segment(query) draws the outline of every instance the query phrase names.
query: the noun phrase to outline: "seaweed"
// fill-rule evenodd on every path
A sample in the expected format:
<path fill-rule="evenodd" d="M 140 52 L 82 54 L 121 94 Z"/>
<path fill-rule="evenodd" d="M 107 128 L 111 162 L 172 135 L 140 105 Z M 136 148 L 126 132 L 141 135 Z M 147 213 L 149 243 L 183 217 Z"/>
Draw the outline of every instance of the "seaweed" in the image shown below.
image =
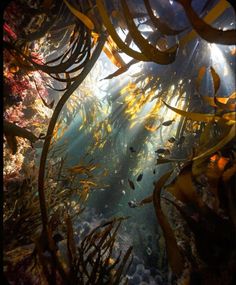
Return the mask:
<path fill-rule="evenodd" d="M 200 15 L 192 8 L 191 1 L 179 0 L 175 8 L 159 2 L 153 3 L 147 0 L 135 2 L 98 0 L 94 1 L 24 1 L 14 1 L 4 12 L 4 137 L 4 158 L 8 167 L 4 173 L 4 263 L 4 274 L 10 284 L 129 284 L 128 273 L 133 261 L 131 246 L 123 252 L 117 252 L 117 242 L 122 221 L 127 217 L 113 218 L 83 234 L 76 230 L 77 224 L 86 208 L 86 202 L 94 189 L 112 188 L 110 192 L 104 194 L 113 207 L 116 202 L 115 197 L 126 195 L 126 191 L 120 189 L 120 185 L 134 189 L 148 187 L 145 183 L 151 179 L 147 172 L 153 169 L 151 162 L 154 158 L 157 168 L 152 173 L 162 177 L 154 184 L 154 191 L 139 202 L 132 200 L 127 204 L 135 211 L 141 207 L 152 203 L 166 243 L 167 258 L 174 278 L 179 278 L 178 284 L 185 282 L 203 284 L 232 284 L 235 267 L 235 238 L 236 228 L 235 189 L 233 185 L 235 180 L 235 93 L 220 95 L 223 79 L 211 59 L 200 65 L 198 48 L 204 46 L 204 42 L 231 45 L 235 44 L 235 30 L 221 30 L 213 27 L 210 23 L 223 12 L 218 9 L 227 5 L 221 3 L 212 8 L 207 17 L 201 18 L 210 5 L 208 0 L 201 9 Z M 125 83 L 117 84 L 117 90 L 107 99 L 109 106 L 105 109 L 103 100 L 90 94 L 82 84 L 86 78 L 92 86 L 95 78 L 88 78 L 102 52 L 117 69 L 104 78 L 109 82 L 128 72 L 143 62 L 142 71 L 135 72 Z M 78 130 L 90 135 L 93 144 L 86 147 L 78 162 L 72 165 L 68 164 L 66 152 L 70 138 L 62 140 L 78 112 L 82 121 Z M 162 12 L 169 10 L 174 20 L 178 20 L 178 13 L 186 13 L 189 23 L 186 28 L 172 27 Z M 193 238 L 188 246 L 183 246 L 170 217 L 179 217 L 179 223 L 184 225 L 181 239 L 189 233 Z M 202 86 L 210 77 L 213 96 L 203 95 Z M 125 130 L 129 132 L 132 140 L 119 142 Z M 177 124 L 176 133 L 168 134 L 169 140 L 165 141 L 164 132 L 174 129 Z M 191 69 L 188 62 L 196 56 L 196 62 Z M 158 155 L 157 161 L 149 151 L 151 147 Z M 194 33 L 191 28 L 199 35 L 198 39 L 191 43 Z M 107 176 L 113 172 L 118 176 L 112 181 Z M 160 176 L 165 165 L 171 170 Z M 164 202 L 168 203 L 170 212 L 165 212 Z M 123 53 L 131 57 L 127 63 L 124 59 Z M 107 156 L 97 163 L 105 151 Z M 95 87 L 94 92 L 101 92 L 100 87 Z M 53 90 L 53 99 L 47 87 Z M 79 88 L 82 94 L 73 94 Z M 171 112 L 171 117 L 165 118 L 167 112 Z M 98 149 L 100 154 L 94 158 L 94 154 Z M 127 160 L 126 168 L 122 163 Z M 148 247 L 148 255 L 152 250 Z M 116 155 L 121 150 L 121 156 Z M 90 153 L 92 158 L 86 157 Z"/>

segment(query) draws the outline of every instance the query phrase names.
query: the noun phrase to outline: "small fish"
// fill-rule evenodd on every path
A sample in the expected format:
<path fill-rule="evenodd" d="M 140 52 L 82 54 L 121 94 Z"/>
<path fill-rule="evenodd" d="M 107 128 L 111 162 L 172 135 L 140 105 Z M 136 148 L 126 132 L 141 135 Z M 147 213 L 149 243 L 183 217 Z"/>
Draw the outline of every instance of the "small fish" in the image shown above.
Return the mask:
<path fill-rule="evenodd" d="M 168 142 L 173 143 L 177 140 L 173 137 L 172 137 L 168 139 Z"/>
<path fill-rule="evenodd" d="M 131 201 L 128 202 L 128 204 L 130 208 L 134 208 L 138 207 L 137 202 L 131 200 Z"/>
<path fill-rule="evenodd" d="M 130 147 L 129 148 L 132 153 L 136 152 L 136 151 L 132 146 Z"/>
<path fill-rule="evenodd" d="M 127 193 L 123 190 L 122 193 L 124 195 Z"/>
<path fill-rule="evenodd" d="M 170 120 L 163 122 L 162 125 L 165 126 L 169 126 L 176 120 Z"/>
<path fill-rule="evenodd" d="M 143 174 L 142 173 L 138 175 L 140 176 L 137 177 L 137 180 L 138 182 L 142 180 Z"/>
<path fill-rule="evenodd" d="M 122 178 L 120 181 L 121 186 L 122 185 L 124 185 L 124 180 Z"/>
<path fill-rule="evenodd" d="M 161 148 L 155 151 L 158 155 L 159 154 L 169 155 L 170 153 L 169 149 L 163 149 Z"/>
<path fill-rule="evenodd" d="M 160 154 L 164 154 L 166 150 L 167 149 L 163 149 L 161 148 L 157 150 L 156 149 L 155 153 Z"/>
<path fill-rule="evenodd" d="M 135 190 L 135 186 L 133 182 L 133 180 L 132 182 L 129 178 L 128 180 L 129 184 L 132 189 Z"/>
<path fill-rule="evenodd" d="M 154 174 L 156 174 L 156 170 L 154 168 L 153 173 Z"/>

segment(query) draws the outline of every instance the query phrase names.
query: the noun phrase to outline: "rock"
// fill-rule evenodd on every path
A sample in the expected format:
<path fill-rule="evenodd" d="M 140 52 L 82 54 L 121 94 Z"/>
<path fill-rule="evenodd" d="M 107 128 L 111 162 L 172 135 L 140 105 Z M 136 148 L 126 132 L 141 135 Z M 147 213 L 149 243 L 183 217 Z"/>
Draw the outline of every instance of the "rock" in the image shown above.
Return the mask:
<path fill-rule="evenodd" d="M 135 255 L 133 259 L 133 263 L 134 265 L 138 265 L 140 263 L 140 259 Z"/>
<path fill-rule="evenodd" d="M 142 277 L 142 279 L 143 281 L 148 283 L 149 285 L 150 275 L 146 273 L 144 273 Z"/>
<path fill-rule="evenodd" d="M 141 281 L 141 277 L 139 275 L 135 274 L 132 279 L 132 280 L 134 283 L 135 284 L 139 284 Z"/>
<path fill-rule="evenodd" d="M 145 269 L 144 265 L 142 264 L 138 264 L 136 268 L 136 274 L 142 275 L 144 273 Z"/>
<path fill-rule="evenodd" d="M 156 275 L 154 279 L 157 284 L 158 285 L 163 283 L 162 277 L 160 275 Z"/>

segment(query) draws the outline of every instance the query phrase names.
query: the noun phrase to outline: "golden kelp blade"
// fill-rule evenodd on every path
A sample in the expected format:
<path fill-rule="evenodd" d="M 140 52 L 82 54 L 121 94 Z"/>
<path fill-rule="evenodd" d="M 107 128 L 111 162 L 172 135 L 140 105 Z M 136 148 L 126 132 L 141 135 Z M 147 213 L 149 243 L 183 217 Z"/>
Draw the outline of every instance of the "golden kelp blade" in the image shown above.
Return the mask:
<path fill-rule="evenodd" d="M 204 96 L 203 95 L 202 99 L 211 106 L 216 107 L 217 107 L 216 103 L 215 102 L 214 97 Z M 216 97 L 217 101 L 221 103 L 222 104 L 227 104 L 227 103 L 229 99 L 230 98 L 222 97 Z"/>
<path fill-rule="evenodd" d="M 93 29 L 95 28 L 93 22 L 85 15 L 79 11 L 70 4 L 66 1 L 68 0 L 63 0 L 67 6 L 74 16 L 76 16 L 80 21 L 84 23 L 85 26 L 91 30 L 95 30 Z"/>
<path fill-rule="evenodd" d="M 214 88 L 214 94 L 216 94 L 220 86 L 220 78 L 219 76 L 213 67 L 211 67 L 210 70 L 211 70 L 211 74 L 213 82 Z"/>
<path fill-rule="evenodd" d="M 231 99 L 236 99 L 236 92 L 235 91 L 228 97 Z"/>
<path fill-rule="evenodd" d="M 122 67 L 119 61 L 117 61 L 112 52 L 108 47 L 104 46 L 103 50 L 106 55 L 113 64 L 119 68 L 120 68 Z"/>
<path fill-rule="evenodd" d="M 91 181 L 87 180 L 82 180 L 78 181 L 82 184 L 84 184 L 86 186 L 91 186 L 96 187 L 97 185 L 97 184 Z"/>
<path fill-rule="evenodd" d="M 216 152 L 223 147 L 228 143 L 234 138 L 235 138 L 236 130 L 236 124 L 234 123 L 231 127 L 229 133 L 218 143 L 213 147 L 209 149 L 201 154 L 193 158 L 193 160 L 196 160 L 205 157 L 209 156 L 214 153 Z"/>
<path fill-rule="evenodd" d="M 236 104 L 228 102 L 230 99 L 234 99 L 234 93 L 233 93 L 228 97 L 215 97 L 203 96 L 202 99 L 211 106 L 216 107 L 217 107 L 222 110 L 232 111 L 236 110 Z M 234 120 L 235 118 L 233 112 L 232 115 L 228 116 L 231 118 L 227 120 Z M 223 117 L 225 115 L 224 113 Z M 228 114 L 230 114 L 229 112 Z"/>
<path fill-rule="evenodd" d="M 178 114 L 183 116 L 194 121 L 208 122 L 215 121 L 219 120 L 220 118 L 220 117 L 213 114 L 209 114 L 195 113 L 188 112 L 181 110 L 180 110 L 169 105 L 163 101 L 164 104 L 170 109 Z"/>
<path fill-rule="evenodd" d="M 228 124 L 230 125 L 236 122 L 236 112 L 229 112 L 231 113 L 226 113 L 222 115 L 222 118 L 229 121 Z"/>
<path fill-rule="evenodd" d="M 164 51 L 159 50 L 148 42 L 148 40 L 143 37 L 137 27 L 133 21 L 129 8 L 126 1 L 125 0 L 121 0 L 121 2 L 123 9 L 128 28 L 131 35 L 135 43 L 139 48 L 149 59 L 151 61 L 155 62 L 159 64 L 167 64 L 172 63 L 175 59 L 178 46 L 176 44 L 175 46 Z"/>
<path fill-rule="evenodd" d="M 79 165 L 81 164 L 77 165 L 68 169 L 69 171 L 69 172 L 78 174 L 87 173 L 94 170 L 94 169 L 98 166 L 94 164 L 90 165 Z"/>
<path fill-rule="evenodd" d="M 106 54 L 112 63 L 116 65 L 118 68 L 122 68 L 125 64 L 125 63 L 121 57 L 116 49 L 116 44 L 115 44 L 110 36 L 108 36 L 107 41 L 103 49 L 103 50 Z"/>
<path fill-rule="evenodd" d="M 106 9 L 104 5 L 103 0 L 97 0 L 96 3 L 101 17 L 103 21 L 103 23 L 107 30 L 110 35 L 118 47 L 119 48 L 125 53 L 131 57 L 141 61 L 151 61 L 145 55 L 130 48 L 121 40 L 112 24 L 106 11 Z"/>
<path fill-rule="evenodd" d="M 183 7 L 188 18 L 191 24 L 200 37 L 209 42 L 214 43 L 229 45 L 235 45 L 236 43 L 236 30 L 229 30 L 225 31 L 217 29 L 213 27 L 208 24 L 202 19 L 201 19 L 193 9 L 191 5 L 192 1 L 188 0 L 177 0 Z"/>
<path fill-rule="evenodd" d="M 94 47 L 97 43 L 99 38 L 99 34 L 95 32 L 91 32 L 91 35 L 93 39 L 92 47 Z"/>
<path fill-rule="evenodd" d="M 225 103 L 220 102 L 220 100 L 217 100 L 219 99 L 215 97 L 214 100 L 215 105 L 220 109 L 223 110 L 232 111 L 236 110 L 236 104 L 232 104 L 228 103 L 224 104 Z M 236 117 L 232 118 L 235 119 L 235 118 Z"/>

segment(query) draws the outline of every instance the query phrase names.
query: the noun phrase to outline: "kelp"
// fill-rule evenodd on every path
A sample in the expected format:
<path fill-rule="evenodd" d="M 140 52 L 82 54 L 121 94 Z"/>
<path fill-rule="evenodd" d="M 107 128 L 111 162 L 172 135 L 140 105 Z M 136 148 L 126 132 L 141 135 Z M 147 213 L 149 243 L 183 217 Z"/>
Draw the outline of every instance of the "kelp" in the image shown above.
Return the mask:
<path fill-rule="evenodd" d="M 194 121 L 208 122 L 215 121 L 219 120 L 220 118 L 221 117 L 214 115 L 216 114 L 209 114 L 195 113 L 189 112 L 175 108 L 169 105 L 163 101 L 163 102 L 167 107 L 173 111 L 178 114 Z"/>
<path fill-rule="evenodd" d="M 84 14 L 82 13 L 77 9 L 72 6 L 68 1 L 64 0 L 63 0 L 69 9 L 72 13 L 73 14 L 82 22 L 83 22 L 84 25 L 91 30 L 93 30 L 95 28 L 94 24 L 90 18 Z"/>
<path fill-rule="evenodd" d="M 232 140 L 235 136 L 236 130 L 236 124 L 234 123 L 230 128 L 228 132 L 223 138 L 221 141 L 220 141 L 215 145 L 211 148 L 200 154 L 194 157 L 193 160 L 196 160 L 201 158 L 206 157 L 212 154 L 213 153 L 217 152 L 219 150 Z M 229 128 L 230 127 L 226 126 L 227 127 Z"/>
<path fill-rule="evenodd" d="M 211 75 L 213 82 L 214 90 L 214 94 L 216 94 L 220 86 L 220 78 L 219 76 L 213 67 L 211 67 L 210 70 L 211 71 Z"/>
<path fill-rule="evenodd" d="M 115 218 L 114 220 L 108 221 L 92 230 L 82 241 L 80 246 L 78 250 L 79 255 L 76 261 L 76 267 L 80 274 L 84 272 L 85 277 L 78 275 L 76 284 L 102 284 L 118 284 L 123 279 L 124 273 L 128 270 L 128 266 L 125 271 L 126 264 L 129 259 L 131 255 L 132 247 L 129 248 L 121 259 L 121 251 L 117 258 L 114 257 L 113 252 L 114 243 L 117 235 L 118 230 L 120 226 L 121 222 L 124 218 Z M 112 259 L 113 261 L 112 263 L 108 262 Z"/>
<path fill-rule="evenodd" d="M 48 74 L 53 78 L 61 82 L 67 83 L 67 89 L 71 83 L 78 78 L 78 74 L 74 74 L 81 70 L 90 56 L 91 42 L 91 36 L 82 23 L 78 20 L 71 26 L 72 32 L 68 35 L 67 29 L 64 35 L 64 39 L 60 40 L 62 45 L 61 47 L 59 43 L 59 47 L 64 49 L 64 52 L 58 56 L 56 52 L 56 57 L 52 58 L 45 63 L 40 62 L 37 58 L 28 53 L 28 49 L 27 44 L 22 46 L 16 45 L 15 43 L 9 42 L 4 41 L 4 47 L 7 49 L 18 59 L 19 65 L 22 68 L 30 70 L 40 70 Z M 60 25 L 60 20 L 68 14 L 59 13 L 57 20 L 54 26 Z M 61 77 L 60 74 L 65 74 L 64 78 Z"/>
<path fill-rule="evenodd" d="M 103 80 L 111 79 L 120 75 L 127 71 L 130 67 L 131 66 L 134 64 L 138 63 L 138 61 L 134 59 L 132 60 L 128 63 L 124 65 L 116 71 L 113 73 L 102 79 Z"/>
<path fill-rule="evenodd" d="M 211 26 L 201 19 L 193 9 L 191 5 L 192 0 L 175 0 L 182 5 L 189 20 L 191 24 L 200 37 L 201 37 L 208 42 L 213 43 L 228 45 L 235 45 L 236 43 L 236 30 L 227 30 L 225 31 L 217 29 Z"/>
<path fill-rule="evenodd" d="M 126 66 L 121 56 L 120 55 L 118 50 L 114 42 L 110 36 L 108 36 L 107 39 L 105 46 L 103 48 L 104 53 L 106 54 L 109 59 L 114 65 L 122 70 L 122 67 Z"/>
<path fill-rule="evenodd" d="M 4 250 L 7 251 L 15 247 L 20 246 L 24 246 L 32 242 L 32 237 L 35 235 L 36 231 L 40 229 L 41 223 L 39 209 L 39 203 L 38 198 L 35 194 L 35 188 L 31 186 L 32 181 L 29 179 L 25 179 L 21 181 L 9 182 L 5 182 L 5 186 L 9 187 L 13 184 L 15 184 L 15 188 L 12 187 L 11 193 L 6 192 L 4 195 L 4 201 L 3 206 L 4 212 L 3 216 L 4 232 L 8 239 L 4 238 Z M 30 223 L 33 227 L 28 227 Z"/>
<path fill-rule="evenodd" d="M 130 48 L 121 40 L 112 24 L 106 11 L 106 9 L 103 2 L 105 2 L 102 0 L 97 0 L 96 3 L 98 9 L 104 25 L 112 38 L 118 47 L 119 48 L 128 55 L 137 60 L 144 61 L 149 61 L 149 60 L 146 56 L 141 53 L 134 50 Z"/>
<path fill-rule="evenodd" d="M 230 206 L 224 214 L 231 219 L 223 217 L 217 212 L 219 208 L 210 208 L 204 204 L 199 194 L 197 196 L 197 189 L 196 178 L 192 173 L 192 163 L 185 166 L 173 182 L 165 187 L 165 190 L 173 194 L 176 200 L 171 200 L 164 195 L 163 198 L 176 208 L 194 235 L 197 255 L 205 263 L 204 268 L 197 266 L 190 257 L 185 256 L 191 264 L 189 275 L 190 282 L 193 282 L 195 273 L 199 276 L 201 284 L 206 284 L 214 280 L 218 284 L 224 284 L 221 282 L 225 282 L 230 285 L 233 277 L 235 258 L 235 230 L 234 230 L 232 214 L 235 210 L 235 206 Z M 166 242 L 167 250 L 173 246 L 178 253 L 179 251 L 173 232 L 168 224 L 168 220 L 163 214 L 161 209 L 160 198 L 155 200 L 153 195 L 153 200 L 158 220 L 162 228 Z M 217 175 L 218 187 L 223 187 L 223 191 L 227 190 L 225 194 L 229 203 L 232 192 L 233 186 L 226 185 L 222 180 L 224 176 L 223 173 L 227 171 L 224 165 L 220 174 L 221 175 Z M 212 178 L 215 170 L 208 166 L 208 162 L 201 171 L 205 175 L 209 176 L 209 180 L 208 191 L 212 191 L 215 182 Z M 183 272 L 184 266 L 175 262 L 170 252 L 168 257 L 172 270 L 176 268 L 176 263 L 180 266 L 178 273 L 179 277 Z M 139 206 L 152 202 L 152 197 L 150 196 L 139 202 Z M 231 170 L 227 181 L 231 181 L 235 175 L 235 168 Z M 171 174 L 167 173 L 161 177 L 167 177 Z M 223 278 L 225 274 L 228 274 L 227 280 Z M 188 198 L 182 196 L 183 193 L 187 194 Z M 217 272 L 210 268 L 218 268 Z M 159 192 L 155 187 L 154 193 Z M 179 186 L 182 188 L 180 196 Z M 189 186 L 188 179 L 191 181 Z M 214 191 L 213 195 L 217 194 Z"/>
<path fill-rule="evenodd" d="M 87 62 L 87 64 L 81 73 L 79 77 L 80 80 L 78 80 L 71 85 L 71 86 L 64 94 L 61 98 L 56 106 L 48 127 L 48 129 L 42 152 L 40 163 L 39 174 L 39 182 L 38 187 L 39 195 L 41 202 L 41 209 L 43 224 L 47 226 L 47 213 L 45 203 L 45 198 L 43 193 L 44 185 L 44 174 L 47 157 L 47 155 L 49 148 L 52 134 L 58 118 L 61 111 L 64 105 L 71 95 L 78 87 L 92 68 L 101 51 L 105 41 L 102 37 L 98 43 L 97 48 L 94 52 L 91 59 Z"/>
<path fill-rule="evenodd" d="M 227 102 L 231 99 L 234 100 L 234 91 L 230 96 L 226 97 L 217 97 L 216 94 L 218 91 L 220 87 L 221 82 L 220 78 L 218 74 L 212 66 L 210 68 L 210 72 L 213 83 L 214 90 L 213 97 L 203 96 L 202 97 L 203 101 L 207 102 L 210 106 L 214 107 L 218 107 L 216 109 L 216 114 L 218 114 L 227 120 L 231 121 L 229 120 L 235 121 L 233 112 L 232 112 L 232 116 L 225 115 L 224 112 L 222 115 L 221 112 L 223 110 L 228 111 L 234 111 L 236 107 L 235 103 Z M 206 67 L 203 67 L 199 69 L 199 71 L 198 76 L 196 82 L 196 88 L 199 92 L 200 81 L 201 82 L 206 72 Z"/>
<path fill-rule="evenodd" d="M 48 258 L 45 253 L 48 249 L 42 237 L 38 241 L 37 239 L 35 250 L 24 257 L 19 261 L 25 265 L 25 270 L 29 271 L 29 266 L 32 266 L 31 273 L 34 273 L 37 278 L 47 280 L 48 284 L 55 284 L 55 277 L 58 284 L 121 284 L 132 261 L 131 255 L 132 251 L 132 246 L 122 255 L 121 250 L 118 256 L 114 254 L 114 250 L 117 233 L 122 221 L 126 217 L 116 218 L 98 226 L 85 236 L 78 245 L 74 242 L 75 234 L 72 223 L 73 222 L 68 213 L 65 213 L 66 228 L 65 233 L 66 239 L 62 235 L 59 240 L 55 254 L 58 256 L 58 259 L 52 256 Z M 55 240 L 55 234 L 53 237 L 53 232 L 51 229 L 49 233 L 51 241 Z M 14 280 L 13 276 L 8 276 L 10 270 L 5 273 L 13 282 Z M 25 271 L 21 278 L 22 282 L 26 277 L 26 273 Z M 19 269 L 18 263 L 16 263 L 15 270 Z M 37 272 L 32 270 L 37 267 Z M 57 275 L 59 271 L 61 278 Z"/>
<path fill-rule="evenodd" d="M 174 233 L 168 221 L 161 208 L 160 195 L 162 188 L 170 176 L 172 172 L 173 171 L 170 171 L 163 175 L 155 184 L 155 188 L 153 194 L 153 201 L 156 214 L 159 223 L 163 231 L 164 237 L 165 237 L 168 260 L 170 264 L 172 270 L 175 274 L 180 276 L 182 273 L 184 269 L 184 262 L 183 257 L 178 247 Z"/>
<path fill-rule="evenodd" d="M 177 45 L 168 50 L 159 50 L 158 36 L 163 41 L 163 34 L 170 36 L 177 35 L 185 30 L 174 30 L 159 18 L 155 17 L 149 1 L 144 1 L 148 13 L 133 13 L 125 1 L 121 1 L 123 9 L 119 13 L 125 15 L 123 23 L 128 29 L 125 40 L 126 44 L 118 36 L 117 32 L 120 27 L 120 22 L 113 27 L 109 15 L 103 1 L 97 0 L 97 7 L 90 2 L 88 10 L 80 7 L 66 1 L 56 20 L 53 14 L 50 28 L 43 25 L 37 34 L 32 33 L 25 41 L 33 36 L 50 35 L 51 41 L 65 47 L 62 54 L 54 53 L 45 64 L 30 52 L 29 46 L 22 47 L 14 42 L 8 42 L 5 46 L 15 57 L 23 71 L 39 70 L 49 74 L 53 78 L 66 86 L 60 90 L 66 91 L 55 107 L 45 138 L 40 164 L 38 184 L 38 194 L 27 195 L 17 198 L 14 193 L 14 201 L 7 209 L 5 218 L 9 239 L 15 241 L 21 238 L 19 245 L 30 242 L 35 229 L 42 232 L 36 242 L 35 255 L 43 276 L 40 282 L 54 284 L 56 279 L 57 284 L 121 284 L 125 274 L 131 262 L 131 247 L 124 254 L 112 255 L 121 219 L 113 220 L 101 225 L 84 237 L 78 246 L 75 241 L 77 237 L 73 225 L 75 218 L 80 214 L 92 188 L 99 188 L 100 175 L 95 179 L 91 172 L 95 169 L 95 164 L 90 162 L 73 166 L 67 172 L 63 172 L 64 160 L 54 163 L 52 156 L 59 158 L 64 146 L 56 148 L 55 142 L 64 135 L 62 134 L 79 107 L 82 121 L 79 131 L 83 128 L 87 131 L 96 119 L 93 135 L 95 142 L 93 150 L 104 147 L 106 136 L 117 128 L 115 119 L 111 118 L 99 121 L 94 110 L 102 108 L 92 95 L 86 102 L 81 98 L 75 98 L 76 104 L 68 105 L 65 111 L 61 110 L 71 95 L 89 73 L 102 50 L 106 53 L 110 61 L 120 68 L 114 73 L 109 75 L 104 79 L 110 79 L 124 73 L 131 65 L 143 60 L 167 65 L 175 61 L 177 54 Z M 208 149 L 201 148 L 199 152 L 194 150 L 193 155 L 182 159 L 169 156 L 173 151 L 168 146 L 159 146 L 159 155 L 167 155 L 169 159 L 158 157 L 156 164 L 175 163 L 178 170 L 184 162 L 194 160 L 181 171 L 176 179 L 164 189 L 177 199 L 189 206 L 194 204 L 197 208 L 194 213 L 201 218 L 199 223 L 183 209 L 178 207 L 178 203 L 171 202 L 178 210 L 196 236 L 199 254 L 202 259 L 208 262 L 201 247 L 203 233 L 209 236 L 208 221 L 213 217 L 209 224 L 217 229 L 232 233 L 230 222 L 225 226 L 225 219 L 217 219 L 219 215 L 204 207 L 194 191 L 197 165 L 205 166 L 205 160 L 211 156 L 210 166 L 216 151 L 220 157 L 214 165 L 223 169 L 223 181 L 211 178 L 225 184 L 232 180 L 236 168 L 219 152 L 232 141 L 235 130 L 233 102 L 214 96 L 209 100 L 216 108 L 216 114 L 191 113 L 172 107 L 166 103 L 167 107 L 186 118 L 208 124 L 196 124 L 199 130 L 218 124 L 225 125 L 226 131 L 216 144 Z M 154 99 L 166 97 L 165 102 L 171 102 L 173 93 L 166 91 L 167 84 L 153 72 L 152 67 L 142 72 L 135 82 L 127 86 L 129 94 L 124 99 L 125 103 L 114 116 L 118 117 L 124 110 L 125 116 L 120 126 L 125 126 L 125 119 L 131 119 L 130 129 L 141 117 L 141 109 Z M 136 206 L 140 206 L 153 202 L 157 216 L 166 239 L 168 257 L 173 272 L 180 277 L 184 267 L 184 259 L 177 244 L 174 232 L 161 208 L 160 193 L 170 173 L 166 173 L 156 184 L 153 195 L 143 199 Z M 161 118 L 158 114 L 162 104 L 158 99 L 147 116 L 143 116 L 143 129 L 153 132 L 162 127 L 168 127 L 175 121 Z M 138 29 L 141 23 L 133 19 L 146 18 L 151 18 L 142 23 L 158 29 L 153 32 L 142 33 Z M 184 134 L 180 132 L 171 143 L 179 149 L 188 142 L 188 137 L 183 144 L 188 128 Z M 215 96 L 220 86 L 220 79 L 214 68 L 210 68 Z M 236 210 L 232 202 L 233 193 L 229 193 L 228 200 L 231 220 Z M 198 88 L 207 70 L 204 66 L 199 72 L 197 82 Z M 131 61 L 125 64 L 120 55 L 123 51 L 132 57 Z M 20 224 L 21 230 L 13 237 L 11 221 L 14 216 L 14 231 Z M 137 183 L 142 181 L 143 173 L 140 169 L 135 173 Z M 10 143 L 14 152 L 16 151 L 16 136 L 11 136 Z M 131 156 L 140 155 L 139 147 L 130 148 Z M 68 120 L 58 121 L 59 116 L 63 111 L 68 115 Z M 141 53 L 129 48 L 133 41 L 140 49 Z M 43 104 L 52 109 L 54 101 L 50 103 L 42 98 Z M 232 245 L 227 235 L 222 235 L 218 240 L 220 244 L 225 238 Z M 134 190 L 136 186 L 132 180 L 128 180 L 129 187 Z M 55 1 L 44 2 L 45 9 Z M 73 194 L 77 194 L 78 202 L 72 201 Z M 101 26 L 97 25 L 97 17 L 101 16 Z M 103 23 L 106 30 L 106 36 L 101 32 Z M 112 13 L 113 23 L 117 20 L 115 13 Z M 56 233 L 62 225 L 63 233 Z M 23 133 L 35 142 L 29 133 Z M 31 228 L 26 227 L 30 218 Z M 60 249 L 66 246 L 66 254 Z M 91 14 L 98 9 L 99 15 Z M 217 169 L 209 167 L 208 172 Z M 14 67 L 12 73 L 19 72 Z M 123 96 L 127 90 L 117 95 Z M 109 172 L 106 168 L 101 174 Z M 214 235 L 210 235 L 209 244 Z M 165 69 L 164 74 L 172 69 Z M 69 24 L 68 32 L 64 32 Z M 185 82 L 181 88 L 187 87 Z M 223 227 L 217 227 L 221 222 Z M 25 215 L 24 208 L 28 208 Z M 35 203 L 39 198 L 40 203 Z M 71 14 L 77 14 L 74 18 Z M 74 20 L 66 20 L 67 17 Z M 96 32 L 90 32 L 95 28 Z M 158 94 L 155 93 L 158 87 Z M 183 91 L 179 96 L 183 96 Z M 70 118 L 69 113 L 73 113 Z"/>
<path fill-rule="evenodd" d="M 148 0 L 144 0 L 144 3 L 149 16 L 153 24 L 162 34 L 170 36 L 174 36 L 179 34 L 183 32 L 185 29 L 176 30 L 171 28 L 165 23 L 160 20 L 160 18 L 157 18 L 154 14 L 150 4 L 150 1 Z"/>
<path fill-rule="evenodd" d="M 159 64 L 168 64 L 172 63 L 175 59 L 176 54 L 178 46 L 177 45 L 164 51 L 161 51 L 157 48 L 150 44 L 149 43 L 140 33 L 140 32 L 134 23 L 126 1 L 121 0 L 121 4 L 123 8 L 124 15 L 126 20 L 127 26 L 135 44 L 137 45 L 142 53 L 146 55 L 146 57 L 150 59 L 149 60 Z"/>
<path fill-rule="evenodd" d="M 165 190 L 173 195 L 175 198 L 183 203 L 190 205 L 194 205 L 197 207 L 201 208 L 203 205 L 203 203 L 200 197 L 196 191 L 194 182 L 192 178 L 192 175 L 191 164 L 188 163 L 185 167 L 181 169 L 181 171 L 173 182 L 166 187 Z"/>

